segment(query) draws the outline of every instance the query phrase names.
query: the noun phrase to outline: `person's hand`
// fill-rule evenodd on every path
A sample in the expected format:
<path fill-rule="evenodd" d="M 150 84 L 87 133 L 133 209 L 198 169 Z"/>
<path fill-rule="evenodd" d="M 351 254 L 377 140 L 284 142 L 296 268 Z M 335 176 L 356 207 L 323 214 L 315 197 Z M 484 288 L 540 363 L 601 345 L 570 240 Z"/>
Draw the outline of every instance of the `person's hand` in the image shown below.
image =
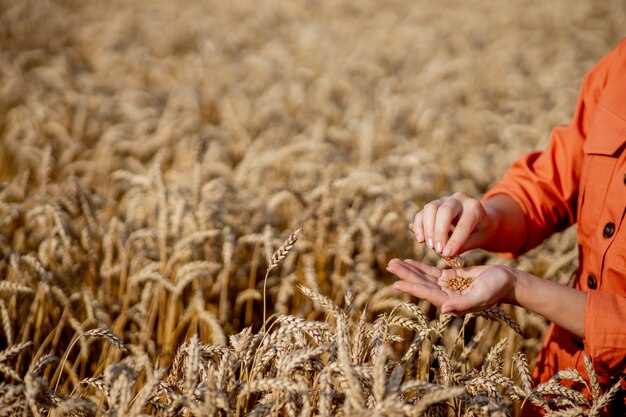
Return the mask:
<path fill-rule="evenodd" d="M 512 302 L 516 270 L 503 266 L 481 266 L 459 269 L 441 269 L 412 260 L 406 260 L 392 259 L 386 269 L 401 279 L 392 285 L 396 289 L 408 293 L 418 298 L 427 300 L 431 303 L 441 308 L 442 313 L 450 313 L 458 315 L 484 310 L 500 302 Z M 447 281 L 455 277 L 457 273 L 462 276 L 475 278 L 472 284 L 467 288 L 460 292 L 452 290 L 447 287 Z"/>
<path fill-rule="evenodd" d="M 425 205 L 423 209 L 415 215 L 413 226 L 414 233 L 418 241 L 426 244 L 444 256 L 453 257 L 467 250 L 477 248 L 489 240 L 495 227 L 484 207 L 479 200 L 468 197 L 460 191 L 449 197 L 433 201 Z"/>

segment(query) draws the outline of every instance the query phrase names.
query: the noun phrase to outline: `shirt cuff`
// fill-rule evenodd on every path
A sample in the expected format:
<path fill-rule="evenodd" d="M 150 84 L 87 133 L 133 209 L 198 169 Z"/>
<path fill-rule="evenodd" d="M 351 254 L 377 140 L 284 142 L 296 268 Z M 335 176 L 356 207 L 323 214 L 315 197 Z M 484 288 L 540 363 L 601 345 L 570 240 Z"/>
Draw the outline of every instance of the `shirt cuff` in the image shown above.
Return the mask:
<path fill-rule="evenodd" d="M 624 324 L 626 320 L 626 297 L 608 291 L 588 290 L 584 323 L 585 329 L 585 351 L 591 359 L 597 374 L 602 379 L 611 378 L 622 375 L 626 366 L 626 328 Z"/>

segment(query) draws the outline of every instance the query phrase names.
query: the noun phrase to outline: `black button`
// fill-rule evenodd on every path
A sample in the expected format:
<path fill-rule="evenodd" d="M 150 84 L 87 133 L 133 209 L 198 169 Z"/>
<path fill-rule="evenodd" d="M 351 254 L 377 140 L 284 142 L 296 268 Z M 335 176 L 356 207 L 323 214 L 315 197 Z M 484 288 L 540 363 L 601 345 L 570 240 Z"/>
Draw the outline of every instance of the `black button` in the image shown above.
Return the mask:
<path fill-rule="evenodd" d="M 615 225 L 613 222 L 609 222 L 604 226 L 603 233 L 603 237 L 608 239 L 608 238 L 612 237 L 615 231 Z"/>
<path fill-rule="evenodd" d="M 587 287 L 590 289 L 596 289 L 597 285 L 597 282 L 595 277 L 593 274 L 589 274 L 587 278 Z"/>

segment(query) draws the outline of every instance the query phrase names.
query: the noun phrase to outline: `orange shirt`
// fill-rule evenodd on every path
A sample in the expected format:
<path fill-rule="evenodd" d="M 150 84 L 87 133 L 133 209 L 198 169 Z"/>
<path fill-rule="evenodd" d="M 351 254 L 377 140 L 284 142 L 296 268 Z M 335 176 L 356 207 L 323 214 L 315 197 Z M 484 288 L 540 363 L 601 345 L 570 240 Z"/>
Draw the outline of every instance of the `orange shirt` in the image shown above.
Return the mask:
<path fill-rule="evenodd" d="M 552 132 L 547 149 L 524 156 L 513 165 L 501 180 L 485 195 L 484 200 L 496 194 L 507 194 L 519 204 L 525 214 L 528 227 L 526 241 L 520 253 L 537 245 L 553 233 L 577 223 L 580 266 L 574 284 L 575 288 L 588 292 L 585 319 L 585 340 L 579 340 L 563 329 L 552 324 L 544 341 L 543 349 L 538 359 L 534 375 L 537 380 L 544 381 L 561 369 L 575 368 L 585 374 L 582 354 L 586 352 L 591 357 L 602 382 L 607 383 L 625 375 L 626 357 L 626 194 L 626 38 L 585 76 L 573 120 L 569 125 L 556 127 Z"/>

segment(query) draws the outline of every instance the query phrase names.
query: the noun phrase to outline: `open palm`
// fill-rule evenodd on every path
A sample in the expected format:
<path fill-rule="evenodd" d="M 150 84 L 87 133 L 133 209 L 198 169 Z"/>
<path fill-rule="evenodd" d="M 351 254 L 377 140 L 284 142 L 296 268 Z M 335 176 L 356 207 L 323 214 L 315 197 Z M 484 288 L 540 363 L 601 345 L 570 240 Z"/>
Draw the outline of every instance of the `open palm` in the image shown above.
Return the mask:
<path fill-rule="evenodd" d="M 424 299 L 441 308 L 443 313 L 463 314 L 487 309 L 497 303 L 507 301 L 513 288 L 510 268 L 502 266 L 479 266 L 454 270 L 448 269 L 442 269 L 412 260 L 404 260 L 394 259 L 389 262 L 387 270 L 397 276 L 400 280 L 393 284 L 394 288 L 412 295 L 420 299 Z M 448 288 L 448 281 L 454 278 L 457 274 L 461 276 L 475 278 L 470 286 L 460 292 Z"/>

